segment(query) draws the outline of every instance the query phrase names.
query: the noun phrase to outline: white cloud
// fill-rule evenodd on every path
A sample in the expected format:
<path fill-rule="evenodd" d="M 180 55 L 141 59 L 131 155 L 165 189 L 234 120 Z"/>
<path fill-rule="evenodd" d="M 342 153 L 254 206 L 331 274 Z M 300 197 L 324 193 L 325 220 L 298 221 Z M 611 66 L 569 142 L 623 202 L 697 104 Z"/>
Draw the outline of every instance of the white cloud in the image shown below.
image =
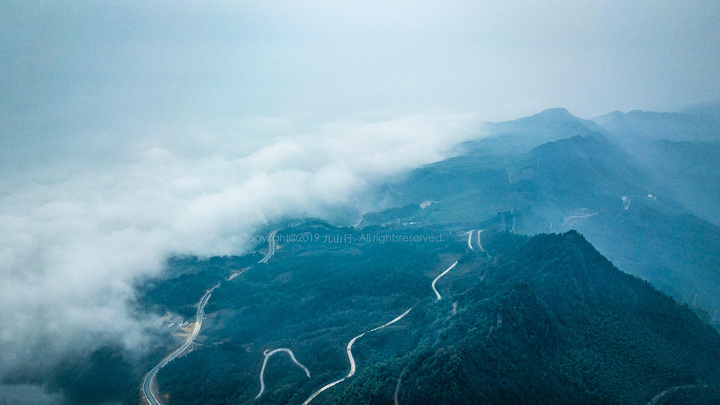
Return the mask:
<path fill-rule="evenodd" d="M 134 283 L 160 275 L 165 258 L 173 254 L 221 255 L 242 253 L 246 247 L 237 242 L 239 236 L 282 216 L 301 214 L 321 216 L 334 206 L 362 204 L 361 192 L 376 180 L 443 158 L 453 144 L 477 133 L 476 119 L 468 115 L 449 115 L 411 116 L 391 120 L 347 121 L 305 125 L 289 120 L 253 121 L 238 130 L 242 136 L 205 132 L 168 136 L 157 135 L 122 146 L 112 157 L 70 170 L 43 171 L 24 177 L 30 180 L 0 197 L 0 298 L 0 312 L 5 326 L 0 331 L 0 342 L 6 354 L 0 358 L 0 378 L 28 364 L 39 369 L 51 365 L 63 355 L 84 353 L 112 340 L 132 350 L 147 347 L 147 330 L 156 326 L 154 318 L 134 314 L 130 308 L 135 298 Z M 257 134 L 273 133 L 277 134 L 261 142 Z M 18 184 L 18 179 L 8 179 L 8 184 Z"/>

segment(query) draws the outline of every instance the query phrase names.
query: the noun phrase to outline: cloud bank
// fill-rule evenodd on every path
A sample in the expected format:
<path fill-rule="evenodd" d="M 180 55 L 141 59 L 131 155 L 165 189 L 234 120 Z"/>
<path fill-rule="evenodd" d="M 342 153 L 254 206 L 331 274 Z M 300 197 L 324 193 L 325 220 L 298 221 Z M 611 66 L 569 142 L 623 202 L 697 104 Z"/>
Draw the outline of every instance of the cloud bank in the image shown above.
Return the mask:
<path fill-rule="evenodd" d="M 68 355 L 84 355 L 103 344 L 118 343 L 127 349 L 143 351 L 150 344 L 147 331 L 157 325 L 151 316 L 133 313 L 134 284 L 161 274 L 164 261 L 173 254 L 218 255 L 242 253 L 247 247 L 240 243 L 240 236 L 281 217 L 304 213 L 320 217 L 333 208 L 348 205 L 363 208 L 362 192 L 370 185 L 386 177 L 445 157 L 454 143 L 478 134 L 477 120 L 472 115 L 440 115 L 410 116 L 388 120 L 353 120 L 304 125 L 292 120 L 248 120 L 236 134 L 220 135 L 202 131 L 190 134 L 155 134 L 129 141 L 104 160 L 55 168 L 10 181 L 17 186 L 0 196 L 0 313 L 5 325 L 0 331 L 0 341 L 5 353 L 0 359 L 0 379 L 21 371 L 40 372 Z"/>

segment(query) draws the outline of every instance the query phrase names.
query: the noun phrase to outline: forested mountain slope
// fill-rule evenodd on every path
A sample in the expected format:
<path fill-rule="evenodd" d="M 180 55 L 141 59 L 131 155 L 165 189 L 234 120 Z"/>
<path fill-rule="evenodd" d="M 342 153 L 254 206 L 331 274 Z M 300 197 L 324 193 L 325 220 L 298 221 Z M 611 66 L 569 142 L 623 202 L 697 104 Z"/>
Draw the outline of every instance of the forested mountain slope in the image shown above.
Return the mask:
<path fill-rule="evenodd" d="M 350 367 L 345 347 L 352 338 L 366 332 L 352 347 L 357 373 L 318 395 L 311 403 L 393 403 L 397 391 L 398 403 L 601 403 L 644 404 L 666 388 L 692 384 L 696 397 L 712 397 L 720 381 L 720 336 L 693 313 L 637 278 L 618 271 L 577 232 L 526 237 L 492 229 L 482 233 L 482 243 L 469 250 L 465 235 L 429 228 L 383 229 L 398 235 L 443 235 L 443 242 L 409 244 L 363 243 L 326 245 L 285 243 L 268 265 L 256 265 L 218 289 L 211 304 L 199 348 L 167 366 L 160 374 L 159 384 L 173 404 L 196 403 L 210 404 L 251 402 L 259 390 L 258 379 L 265 349 L 288 347 L 311 373 L 310 379 L 285 356 L 269 360 L 265 374 L 266 391 L 257 403 L 302 403 L 323 385 L 345 377 Z M 384 228 L 369 228 L 363 233 L 346 228 L 300 226 L 287 231 L 318 232 L 341 239 L 377 233 Z M 439 301 L 431 290 L 431 281 L 457 259 L 459 263 L 438 280 Z M 369 332 L 410 309 L 406 317 L 385 329 Z M 497 230 L 501 218 L 491 226 Z"/>
<path fill-rule="evenodd" d="M 617 270 L 580 235 L 572 231 L 562 235 L 544 235 L 528 238 L 502 233 L 491 234 L 485 245 L 492 259 L 476 254 L 466 255 L 461 263 L 462 269 L 452 280 L 448 300 L 435 303 L 442 309 L 431 308 L 424 313 L 425 339 L 413 353 L 400 356 L 360 375 L 334 403 L 368 403 L 368 387 L 383 387 L 378 403 L 388 402 L 401 373 L 399 397 L 401 403 L 551 403 L 560 404 L 593 403 L 644 404 L 667 387 L 692 384 L 705 394 L 718 384 L 718 334 L 698 319 L 688 308 L 682 307 L 644 282 Z"/>
<path fill-rule="evenodd" d="M 459 155 L 415 170 L 404 179 L 385 187 L 387 198 L 404 208 L 365 215 L 362 224 L 384 224 L 400 222 L 463 224 L 476 218 L 489 218 L 500 212 L 512 212 L 510 229 L 517 233 L 562 232 L 572 229 L 578 229 L 605 255 L 624 271 L 641 276 L 666 292 L 688 303 L 694 303 L 708 312 L 710 320 L 720 306 L 720 228 L 698 217 L 693 209 L 683 204 L 662 170 L 656 170 L 619 143 L 611 132 L 573 116 L 564 110 L 551 110 L 534 116 L 500 125 L 513 131 L 468 143 Z M 673 159 L 685 149 L 679 148 L 665 159 L 674 163 L 694 161 L 691 171 L 700 179 L 711 180 L 719 163 L 712 159 L 713 148 L 706 149 L 702 159 Z M 519 132 L 526 142 L 543 142 L 551 132 L 560 139 L 537 144 L 525 153 L 514 147 Z M 712 200 L 718 182 L 706 181 L 703 186 L 705 198 Z"/>

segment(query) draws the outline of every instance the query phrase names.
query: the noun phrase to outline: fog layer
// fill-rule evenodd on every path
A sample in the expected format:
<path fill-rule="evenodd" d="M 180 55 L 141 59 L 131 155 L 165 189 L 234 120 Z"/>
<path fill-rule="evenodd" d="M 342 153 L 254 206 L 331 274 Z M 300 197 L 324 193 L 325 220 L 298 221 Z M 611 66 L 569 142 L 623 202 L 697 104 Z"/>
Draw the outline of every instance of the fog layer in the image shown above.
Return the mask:
<path fill-rule="evenodd" d="M 131 312 L 135 284 L 161 274 L 163 261 L 171 254 L 213 255 L 244 252 L 238 237 L 284 215 L 325 215 L 331 207 L 366 204 L 361 193 L 372 181 L 444 157 L 451 145 L 477 132 L 475 114 L 485 120 L 511 119 L 554 106 L 564 106 L 584 117 L 619 109 L 666 109 L 716 98 L 720 91 L 720 9 L 714 0 L 677 2 L 551 2 L 509 1 L 500 3 L 455 1 L 431 2 L 204 2 L 184 1 L 67 3 L 11 0 L 0 2 L 0 289 L 1 343 L 0 377 L 11 375 L 21 366 L 41 371 L 65 355 L 86 352 L 110 340 L 140 351 L 148 345 L 146 329 L 155 327 L 153 318 Z"/>
<path fill-rule="evenodd" d="M 241 237 L 283 216 L 304 214 L 322 216 L 340 205 L 367 209 L 362 193 L 369 184 L 395 173 L 443 158 L 452 144 L 478 132 L 472 116 L 412 116 L 375 122 L 347 121 L 302 126 L 290 121 L 255 122 L 227 137 L 204 132 L 195 152 L 183 146 L 180 138 L 151 137 L 122 147 L 123 153 L 104 162 L 89 163 L 81 170 L 41 171 L 25 178 L 23 184 L 0 198 L 0 304 L 0 314 L 6 325 L 0 331 L 0 342 L 7 353 L 0 358 L 0 378 L 22 368 L 43 369 L 67 354 L 82 354 L 111 341 L 133 349 L 143 349 L 147 343 L 146 328 L 157 326 L 149 315 L 134 313 L 131 309 L 135 293 L 132 285 L 162 272 L 164 259 L 173 254 L 216 255 L 244 253 Z M 274 132 L 279 126 L 285 135 L 259 140 L 257 134 Z"/>

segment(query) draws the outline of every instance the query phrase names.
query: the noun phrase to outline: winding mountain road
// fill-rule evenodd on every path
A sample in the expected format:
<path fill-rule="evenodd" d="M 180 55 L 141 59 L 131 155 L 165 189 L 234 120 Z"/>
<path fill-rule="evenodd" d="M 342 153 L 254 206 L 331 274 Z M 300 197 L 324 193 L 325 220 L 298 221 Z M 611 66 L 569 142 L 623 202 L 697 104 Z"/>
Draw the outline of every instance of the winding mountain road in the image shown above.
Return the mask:
<path fill-rule="evenodd" d="M 591 214 L 575 215 L 572 215 L 564 218 L 564 221 L 567 221 L 571 219 L 582 218 L 586 218 L 594 216 L 598 214 L 600 212 L 596 212 Z"/>
<path fill-rule="evenodd" d="M 336 385 L 353 376 L 356 371 L 356 364 L 352 352 L 352 346 L 357 340 L 367 334 L 387 327 L 400 320 L 408 314 L 413 309 L 412 307 L 399 316 L 383 325 L 372 329 L 357 336 L 350 340 L 346 349 L 351 368 L 347 376 L 332 382 L 322 387 L 308 398 L 302 405 L 307 405 L 321 393 L 326 390 Z"/>
<path fill-rule="evenodd" d="M 402 371 L 399 377 L 398 378 L 395 389 L 393 399 L 394 399 L 394 403 L 395 405 L 399 405 L 399 394 L 401 382 L 402 378 L 407 370 L 407 367 L 402 370 Z"/>
<path fill-rule="evenodd" d="M 663 391 L 654 397 L 647 405 L 654 405 L 663 397 L 667 394 L 675 391 L 688 389 L 699 388 L 708 388 L 708 385 L 699 386 L 693 385 L 684 385 L 678 386 L 671 387 Z"/>
<path fill-rule="evenodd" d="M 274 254 L 275 252 L 275 236 L 278 230 L 274 230 L 276 231 L 273 231 L 269 234 L 268 239 L 269 250 L 266 256 L 257 263 L 267 263 Z"/>
<path fill-rule="evenodd" d="M 286 348 L 279 348 L 271 351 L 265 350 L 264 355 L 265 356 L 261 370 L 260 377 L 260 381 L 261 387 L 260 391 L 255 398 L 256 399 L 260 398 L 264 392 L 265 388 L 264 379 L 264 372 L 268 361 L 270 357 L 274 354 L 279 352 L 283 352 L 288 353 L 294 363 L 300 367 L 304 370 L 308 378 L 310 378 L 310 371 L 302 364 L 298 361 L 291 350 Z"/>
<path fill-rule="evenodd" d="M 176 358 L 191 350 L 194 340 L 200 332 L 204 315 L 204 309 L 214 289 L 220 286 L 219 282 L 218 284 L 206 292 L 199 301 L 194 328 L 191 334 L 181 346 L 166 357 L 159 363 L 144 377 L 141 390 L 144 397 L 150 405 L 161 405 L 153 389 L 153 381 L 156 381 L 159 370 Z M 352 351 L 352 347 L 356 341 L 368 333 L 374 332 L 390 326 L 405 317 L 414 308 L 414 306 L 392 320 L 382 325 L 356 336 L 349 341 L 346 350 L 350 365 L 350 371 L 346 376 L 323 386 L 309 397 L 302 405 L 307 405 L 321 393 L 353 376 L 356 371 L 356 364 Z M 303 369 L 309 379 L 310 371 L 296 359 L 292 351 L 286 348 L 279 348 L 271 351 L 265 350 L 263 363 L 260 374 L 261 389 L 255 399 L 260 398 L 265 391 L 264 372 L 269 358 L 274 354 L 280 352 L 287 352 L 294 363 Z M 275 236 L 278 231 L 272 231 L 268 238 L 269 252 L 257 263 L 267 263 L 275 252 Z M 437 301 L 443 299 L 436 287 L 437 281 L 455 267 L 459 261 L 455 261 L 454 263 L 434 279 L 431 285 L 437 297 Z M 468 233 L 468 246 L 473 250 L 472 243 L 473 230 Z M 484 251 L 480 242 L 480 230 L 478 236 L 478 246 Z M 242 272 L 239 272 L 230 277 L 231 279 Z M 395 399 L 397 403 L 397 391 Z M 243 272 L 249 269 L 242 269 Z"/>
<path fill-rule="evenodd" d="M 193 331 L 183 344 L 160 362 L 146 375 L 143 381 L 141 390 L 143 395 L 150 405 L 161 405 L 152 389 L 152 384 L 155 379 L 160 369 L 176 358 L 186 353 L 191 350 L 194 339 L 197 337 L 201 329 L 204 313 L 204 309 L 210 297 L 213 290 L 217 288 L 220 284 L 218 284 L 206 292 L 200 300 L 198 304 L 198 308 L 196 314 L 196 319 Z"/>
<path fill-rule="evenodd" d="M 440 294 L 436 288 L 436 285 L 437 281 L 451 270 L 458 264 L 458 261 L 456 261 L 448 268 L 439 275 L 433 280 L 431 285 L 437 297 L 437 301 L 441 300 L 442 298 Z"/>
<path fill-rule="evenodd" d="M 468 240 L 467 243 L 469 248 L 474 251 L 474 249 L 471 242 L 473 232 L 475 231 L 473 230 L 472 230 L 465 234 L 469 235 L 468 236 Z"/>

